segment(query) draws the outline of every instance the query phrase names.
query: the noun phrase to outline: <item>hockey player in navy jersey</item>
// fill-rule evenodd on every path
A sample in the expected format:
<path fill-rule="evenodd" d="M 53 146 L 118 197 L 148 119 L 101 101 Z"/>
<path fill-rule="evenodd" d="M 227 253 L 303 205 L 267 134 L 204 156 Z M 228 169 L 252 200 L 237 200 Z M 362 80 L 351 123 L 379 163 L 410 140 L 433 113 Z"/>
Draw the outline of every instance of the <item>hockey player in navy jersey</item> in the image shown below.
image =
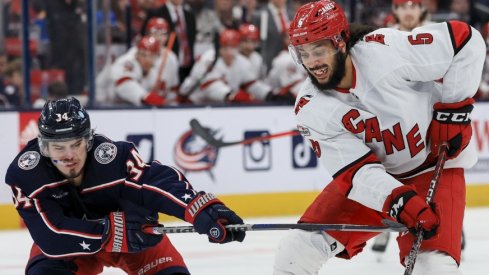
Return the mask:
<path fill-rule="evenodd" d="M 391 218 L 406 225 L 411 231 L 401 233 L 397 239 L 400 251 L 400 261 L 404 265 L 415 238 L 416 227 L 421 226 L 425 239 L 422 243 L 413 274 L 459 274 L 462 226 L 465 206 L 465 187 L 464 168 L 470 168 L 477 160 L 477 154 L 471 140 L 472 130 L 470 120 L 474 95 L 480 83 L 486 48 L 480 33 L 466 23 L 455 21 L 426 25 L 407 32 L 384 28 L 376 29 L 359 25 L 350 26 L 341 7 L 333 1 L 324 0 L 306 4 L 298 9 L 289 29 L 290 39 L 290 52 L 297 64 L 307 70 L 309 76 L 298 94 L 294 110 L 299 130 L 333 178 L 304 213 L 298 222 L 313 223 L 337 223 L 381 225 L 382 218 Z M 367 242 L 376 233 L 350 232 L 309 232 L 291 229 L 279 244 L 274 265 L 274 274 L 317 274 L 322 265 L 334 256 L 349 259 L 362 251 Z M 445 142 L 449 144 L 448 159 L 440 176 L 432 206 L 425 203 L 440 145 Z"/>
<path fill-rule="evenodd" d="M 196 191 L 181 172 L 174 168 L 157 162 L 144 163 L 133 144 L 128 142 L 111 140 L 104 136 L 96 134 L 91 127 L 89 115 L 74 97 L 45 103 L 38 123 L 39 137 L 30 141 L 9 166 L 6 176 L 6 183 L 11 186 L 15 206 L 34 240 L 25 274 L 100 274 L 105 266 L 117 267 L 130 274 L 190 274 L 182 257 L 172 244 L 167 236 L 153 233 L 152 227 L 159 226 L 157 218 L 159 212 L 174 216 L 191 223 L 200 234 L 207 234 L 210 242 L 223 243 L 234 241 L 243 241 L 246 232 L 231 232 L 225 229 L 224 224 L 243 224 L 242 219 L 210 193 Z"/>

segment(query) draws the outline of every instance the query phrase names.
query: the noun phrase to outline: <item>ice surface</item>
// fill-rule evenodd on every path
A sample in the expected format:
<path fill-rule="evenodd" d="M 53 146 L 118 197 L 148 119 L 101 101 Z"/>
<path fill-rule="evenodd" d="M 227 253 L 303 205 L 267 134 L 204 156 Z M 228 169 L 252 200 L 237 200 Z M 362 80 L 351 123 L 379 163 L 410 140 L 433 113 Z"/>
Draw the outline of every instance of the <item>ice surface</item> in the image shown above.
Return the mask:
<path fill-rule="evenodd" d="M 178 234 L 171 234 L 170 237 L 173 243 L 182 254 L 192 274 L 199 275 L 214 275 L 218 274 L 233 275 L 249 275 L 272 274 L 272 270 L 275 247 L 285 231 L 249 232 L 244 243 L 233 243 L 222 245 L 208 243 L 206 237 L 194 233 Z M 467 209 L 464 226 L 467 240 L 467 245 L 463 255 L 461 270 L 464 275 L 476 275 L 489 274 L 489 208 Z M 370 274 L 381 275 L 403 274 L 403 268 L 399 263 L 396 243 L 392 237 L 386 252 L 380 256 L 370 250 L 370 242 L 364 252 L 349 261 L 335 258 L 329 261 L 320 271 L 319 275 L 350 275 Z M 0 231 L 0 274 L 12 275 L 23 274 L 32 241 L 26 229 L 16 231 Z M 288 223 L 296 221 L 297 217 L 270 217 L 272 218 L 246 219 L 246 223 Z M 124 274 L 121 270 L 106 267 L 103 274 Z"/>

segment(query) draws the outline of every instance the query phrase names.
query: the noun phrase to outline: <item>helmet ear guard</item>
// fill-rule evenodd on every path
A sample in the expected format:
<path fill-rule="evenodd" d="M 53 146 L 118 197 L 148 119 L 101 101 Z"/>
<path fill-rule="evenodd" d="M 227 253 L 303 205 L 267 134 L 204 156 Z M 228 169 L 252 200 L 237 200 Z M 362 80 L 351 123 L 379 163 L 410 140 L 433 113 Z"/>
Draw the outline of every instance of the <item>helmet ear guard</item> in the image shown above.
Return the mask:
<path fill-rule="evenodd" d="M 46 102 L 41 112 L 38 122 L 39 133 L 38 140 L 40 151 L 43 156 L 49 157 L 48 144 L 53 141 L 60 142 L 81 138 L 85 138 L 87 143 L 87 151 L 91 149 L 93 144 L 93 135 L 94 131 L 91 127 L 89 115 L 76 98 L 69 98 Z"/>

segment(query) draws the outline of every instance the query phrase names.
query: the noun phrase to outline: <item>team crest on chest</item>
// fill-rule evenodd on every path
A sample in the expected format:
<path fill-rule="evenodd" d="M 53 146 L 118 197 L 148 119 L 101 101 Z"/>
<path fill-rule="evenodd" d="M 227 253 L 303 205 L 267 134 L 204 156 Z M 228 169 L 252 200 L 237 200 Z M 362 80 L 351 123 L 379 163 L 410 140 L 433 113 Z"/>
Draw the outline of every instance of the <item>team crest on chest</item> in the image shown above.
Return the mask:
<path fill-rule="evenodd" d="M 26 170 L 30 170 L 37 166 L 37 163 L 38 165 L 40 159 L 40 155 L 38 152 L 34 151 L 28 151 L 21 155 L 18 160 L 18 165 L 21 169 Z"/>
<path fill-rule="evenodd" d="M 107 164 L 114 160 L 117 154 L 117 148 L 114 144 L 106 142 L 105 142 L 101 144 L 95 149 L 94 155 L 98 163 L 104 164 Z"/>

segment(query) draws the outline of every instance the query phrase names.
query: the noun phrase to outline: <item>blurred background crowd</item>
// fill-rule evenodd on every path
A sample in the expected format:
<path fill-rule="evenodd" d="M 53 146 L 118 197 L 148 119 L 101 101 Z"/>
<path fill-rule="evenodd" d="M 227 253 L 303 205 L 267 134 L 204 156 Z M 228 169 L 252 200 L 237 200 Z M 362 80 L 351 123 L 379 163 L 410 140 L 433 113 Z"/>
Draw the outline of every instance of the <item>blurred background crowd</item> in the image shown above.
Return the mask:
<path fill-rule="evenodd" d="M 195 104 L 292 104 L 302 81 L 307 77 L 306 73 L 294 65 L 288 53 L 288 26 L 297 8 L 310 1 L 298 0 L 120 0 L 0 0 L 0 109 L 40 108 L 46 100 L 73 95 L 91 107 L 172 106 Z M 489 44 L 489 0 L 470 1 L 466 0 L 345 0 L 340 2 L 351 21 L 381 27 L 397 28 L 406 32 L 425 24 L 455 19 L 464 21 L 479 29 Z M 489 100 L 489 61 L 486 66 L 476 100 Z"/>

